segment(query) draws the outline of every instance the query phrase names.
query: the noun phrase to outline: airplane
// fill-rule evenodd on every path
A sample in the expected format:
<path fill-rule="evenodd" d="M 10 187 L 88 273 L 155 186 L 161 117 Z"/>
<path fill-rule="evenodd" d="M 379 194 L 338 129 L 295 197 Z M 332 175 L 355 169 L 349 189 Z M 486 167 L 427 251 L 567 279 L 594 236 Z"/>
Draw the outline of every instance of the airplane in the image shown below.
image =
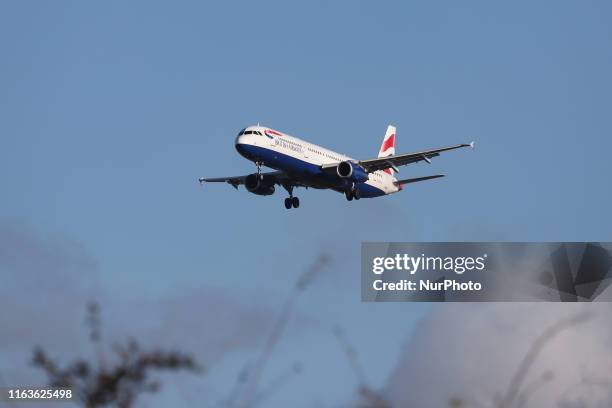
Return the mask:
<path fill-rule="evenodd" d="M 259 124 L 244 128 L 238 134 L 235 140 L 235 147 L 239 154 L 256 164 L 256 173 L 232 177 L 207 178 L 199 177 L 200 184 L 207 183 L 225 182 L 237 189 L 239 185 L 244 185 L 246 190 L 254 194 L 264 196 L 274 194 L 276 185 L 283 187 L 289 195 L 284 202 L 286 209 L 298 208 L 300 204 L 299 198 L 293 195 L 294 188 L 299 187 L 321 189 L 330 189 L 343 194 L 348 201 L 383 196 L 399 192 L 407 184 L 440 178 L 446 176 L 442 174 L 414 178 L 398 179 L 393 175 L 399 171 L 398 167 L 422 161 L 431 164 L 431 159 L 438 156 L 443 152 L 466 147 L 474 148 L 474 142 L 404 154 L 395 155 L 396 127 L 389 125 L 386 132 L 377 158 L 358 160 Z M 262 165 L 276 170 L 271 172 L 261 172 Z"/>

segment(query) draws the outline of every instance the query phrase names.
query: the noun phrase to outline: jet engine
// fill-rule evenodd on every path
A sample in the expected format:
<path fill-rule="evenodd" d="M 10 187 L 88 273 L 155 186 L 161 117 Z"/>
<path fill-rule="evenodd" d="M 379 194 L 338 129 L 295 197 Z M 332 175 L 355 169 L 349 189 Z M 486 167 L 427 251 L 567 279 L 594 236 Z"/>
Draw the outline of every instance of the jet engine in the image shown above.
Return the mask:
<path fill-rule="evenodd" d="M 359 165 L 353 162 L 347 161 L 342 161 L 337 167 L 337 172 L 338 176 L 342 178 L 349 179 L 355 182 L 366 182 L 369 178 L 368 173 Z"/>
<path fill-rule="evenodd" d="M 261 175 L 255 173 L 248 175 L 245 179 L 245 188 L 250 192 L 257 195 L 272 195 L 275 191 L 274 181 L 270 180 L 266 180 L 265 176 L 262 180 Z"/>

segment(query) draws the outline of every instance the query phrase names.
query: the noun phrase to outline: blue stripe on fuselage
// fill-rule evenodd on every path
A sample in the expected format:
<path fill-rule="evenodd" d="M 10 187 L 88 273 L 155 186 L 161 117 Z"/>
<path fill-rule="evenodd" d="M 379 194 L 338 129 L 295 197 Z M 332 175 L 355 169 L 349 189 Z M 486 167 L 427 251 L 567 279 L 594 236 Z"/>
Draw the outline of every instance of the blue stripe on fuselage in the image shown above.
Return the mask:
<path fill-rule="evenodd" d="M 338 188 L 343 189 L 346 181 L 334 175 L 331 175 L 322 171 L 320 166 L 279 152 L 268 148 L 247 144 L 236 144 L 236 149 L 241 155 L 249 160 L 262 162 L 268 167 L 278 170 L 284 171 L 299 179 L 308 180 L 312 181 L 314 185 L 325 185 L 329 188 Z M 359 191 L 361 196 L 365 198 L 376 197 L 385 195 L 384 191 L 371 185 L 364 183 L 357 183 L 356 187 Z"/>

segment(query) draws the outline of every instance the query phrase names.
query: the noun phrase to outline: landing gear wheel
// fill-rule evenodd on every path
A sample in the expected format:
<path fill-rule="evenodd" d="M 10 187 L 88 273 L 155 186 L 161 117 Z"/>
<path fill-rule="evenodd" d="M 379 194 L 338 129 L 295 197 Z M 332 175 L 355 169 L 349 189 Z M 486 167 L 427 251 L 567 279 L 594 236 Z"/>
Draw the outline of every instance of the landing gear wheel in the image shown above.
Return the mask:
<path fill-rule="evenodd" d="M 355 200 L 359 200 L 361 198 L 360 193 L 358 189 L 355 189 L 352 193 L 353 196 Z"/>
<path fill-rule="evenodd" d="M 291 199 L 291 203 L 294 209 L 295 208 L 299 208 L 300 202 L 298 197 L 292 197 Z"/>
<path fill-rule="evenodd" d="M 345 194 L 345 196 L 348 201 L 352 201 L 353 199 L 353 195 L 351 191 L 346 191 Z"/>
<path fill-rule="evenodd" d="M 285 202 L 285 208 L 287 209 L 291 209 L 292 207 L 292 199 L 290 198 L 286 198 L 284 204 Z"/>

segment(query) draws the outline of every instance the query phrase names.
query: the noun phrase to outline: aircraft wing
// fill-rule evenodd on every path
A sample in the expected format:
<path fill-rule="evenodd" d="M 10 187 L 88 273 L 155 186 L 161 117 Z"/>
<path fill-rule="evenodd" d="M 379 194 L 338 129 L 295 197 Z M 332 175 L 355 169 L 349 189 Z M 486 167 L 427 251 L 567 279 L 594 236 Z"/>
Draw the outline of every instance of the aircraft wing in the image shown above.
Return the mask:
<path fill-rule="evenodd" d="M 225 182 L 231 185 L 237 189 L 239 185 L 243 185 L 245 182 L 245 180 L 248 175 L 243 175 L 241 176 L 228 177 L 208 178 L 201 177 L 197 180 L 202 184 L 206 182 L 212 183 L 219 182 Z M 261 173 L 262 177 L 265 179 L 273 181 L 276 184 L 281 184 L 286 183 L 290 180 L 289 176 L 285 173 L 281 171 L 275 171 L 273 172 Z"/>
<path fill-rule="evenodd" d="M 469 147 L 474 148 L 474 142 L 467 144 L 462 144 L 446 147 L 413 153 L 402 154 L 360 161 L 359 163 L 368 173 L 389 168 L 393 168 L 394 170 L 398 171 L 396 167 L 418 162 L 421 161 L 425 161 L 431 164 L 431 158 L 439 156 L 443 152 L 460 148 Z"/>

